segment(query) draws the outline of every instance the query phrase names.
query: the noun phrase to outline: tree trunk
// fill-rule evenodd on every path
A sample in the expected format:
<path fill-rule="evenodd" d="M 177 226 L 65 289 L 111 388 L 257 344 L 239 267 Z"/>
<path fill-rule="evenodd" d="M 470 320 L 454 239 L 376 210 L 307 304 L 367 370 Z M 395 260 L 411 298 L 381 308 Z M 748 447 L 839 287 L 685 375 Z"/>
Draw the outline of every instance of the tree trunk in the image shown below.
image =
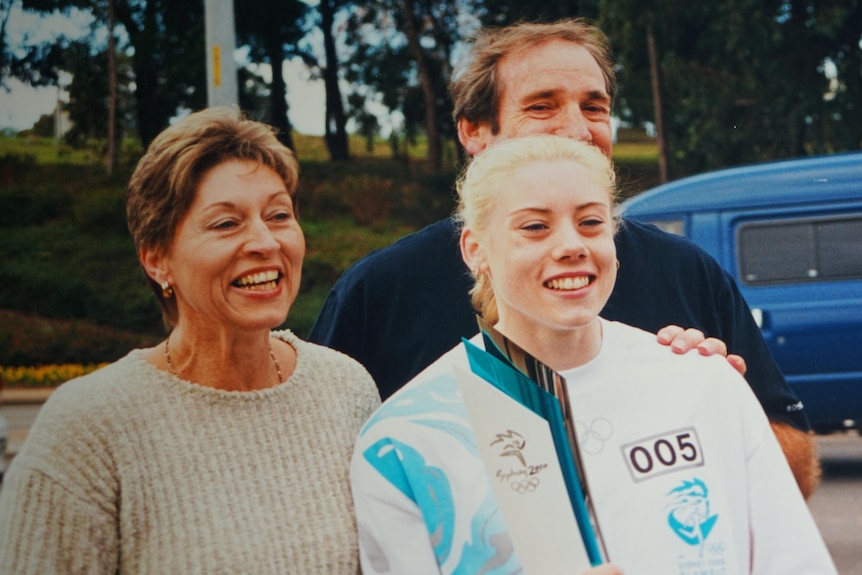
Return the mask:
<path fill-rule="evenodd" d="M 416 61 L 425 105 L 426 133 L 428 150 L 427 155 L 428 166 L 433 172 L 438 173 L 442 170 L 442 148 L 437 117 L 436 94 L 434 83 L 425 54 L 419 40 L 419 32 L 415 17 L 412 0 L 403 0 L 406 24 L 406 33 L 410 49 Z"/>
<path fill-rule="evenodd" d="M 116 165 L 116 147 L 117 142 L 116 125 L 117 83 L 116 61 L 114 28 L 115 24 L 114 4 L 114 0 L 108 0 L 108 29 L 109 33 L 108 42 L 108 71 L 109 93 L 107 127 L 107 141 L 106 168 L 108 175 L 112 175 Z"/>
<path fill-rule="evenodd" d="M 8 58 L 12 59 L 11 54 L 7 54 L 7 35 L 6 33 L 8 21 L 11 14 L 11 10 L 14 0 L 0 0 L 0 14 L 3 14 L 2 21 L 0 21 L 0 85 L 2 85 L 4 78 L 4 74 L 7 70 L 7 65 L 11 63 L 5 59 Z"/>
<path fill-rule="evenodd" d="M 332 161 L 349 160 L 349 143 L 346 128 L 347 121 L 338 80 L 338 72 L 339 66 L 333 34 L 334 14 L 333 0 L 321 0 L 319 7 L 321 18 L 321 28 L 323 33 L 326 62 L 323 74 L 325 89 L 325 140 Z"/>
<path fill-rule="evenodd" d="M 125 20 L 121 19 L 135 49 L 133 59 L 133 65 L 135 76 L 135 101 L 137 125 L 142 144 L 145 150 L 165 126 L 160 113 L 159 75 L 157 69 L 159 65 L 152 55 L 159 53 L 152 44 L 154 37 L 145 32 L 156 28 L 158 16 L 155 3 L 148 2 L 144 6 L 144 13 L 143 22 L 137 22 L 130 16 Z"/>
<path fill-rule="evenodd" d="M 278 139 L 291 150 L 295 151 L 292 135 L 292 128 L 287 114 L 288 110 L 286 98 L 286 84 L 283 73 L 284 52 L 281 38 L 276 31 L 267 34 L 266 45 L 267 57 L 271 63 L 272 77 L 270 88 L 270 99 L 271 125 L 276 128 Z"/>
<path fill-rule="evenodd" d="M 647 26 L 646 32 L 653 101 L 656 129 L 659 157 L 659 178 L 661 183 L 665 183 L 669 181 L 666 136 L 663 123 L 663 117 L 661 97 L 660 81 L 653 27 L 651 21 Z"/>

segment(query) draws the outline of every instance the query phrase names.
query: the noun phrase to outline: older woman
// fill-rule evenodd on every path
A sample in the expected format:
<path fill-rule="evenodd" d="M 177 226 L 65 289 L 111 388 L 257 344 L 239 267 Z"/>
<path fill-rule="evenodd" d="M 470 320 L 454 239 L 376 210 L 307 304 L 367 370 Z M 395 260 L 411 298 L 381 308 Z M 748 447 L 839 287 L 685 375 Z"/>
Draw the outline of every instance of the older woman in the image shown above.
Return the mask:
<path fill-rule="evenodd" d="M 544 135 L 513 139 L 494 145 L 473 160 L 459 184 L 462 255 L 476 280 L 472 301 L 495 330 L 565 377 L 592 500 L 611 564 L 595 568 L 589 573 L 669 574 L 710 573 L 739 574 L 836 573 L 832 562 L 763 412 L 744 380 L 722 358 L 674 354 L 646 332 L 598 317 L 613 288 L 618 264 L 615 257 L 614 176 L 609 161 L 596 147 L 569 139 Z M 436 361 L 383 404 L 362 430 L 354 453 L 351 472 L 364 572 L 426 574 L 527 572 L 512 544 L 490 482 L 502 480 L 486 472 L 455 375 L 459 368 L 470 370 L 463 343 Z M 547 537 L 541 516 L 529 522 L 538 537 Z M 558 573 L 573 572 L 557 560 Z"/>
<path fill-rule="evenodd" d="M 283 323 L 299 289 L 305 242 L 296 214 L 297 162 L 266 125 L 243 119 L 237 110 L 214 109 L 193 114 L 165 131 L 153 142 L 133 173 L 127 192 L 128 221 L 141 263 L 159 299 L 171 335 L 155 348 L 136 350 L 102 370 L 62 385 L 43 407 L 9 473 L 0 498 L 0 573 L 284 573 L 355 574 L 358 570 L 357 542 L 348 481 L 348 465 L 355 434 L 380 401 L 373 380 L 358 363 L 335 351 L 304 342 L 288 331 L 269 331 Z"/>

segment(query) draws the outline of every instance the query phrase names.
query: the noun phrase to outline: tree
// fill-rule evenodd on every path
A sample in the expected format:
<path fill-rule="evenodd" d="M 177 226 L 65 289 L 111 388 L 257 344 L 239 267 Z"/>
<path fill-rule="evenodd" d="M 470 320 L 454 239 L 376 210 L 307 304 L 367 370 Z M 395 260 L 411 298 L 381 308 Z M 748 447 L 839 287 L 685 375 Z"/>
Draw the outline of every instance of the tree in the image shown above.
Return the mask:
<path fill-rule="evenodd" d="M 829 87 L 824 100 L 824 120 L 820 130 L 820 145 L 810 151 L 817 152 L 862 149 L 862 0 L 824 0 L 817 3 L 814 21 L 809 23 L 826 42 L 824 70 L 834 67 L 834 78 L 829 78 Z"/>
<path fill-rule="evenodd" d="M 400 128 L 401 134 L 409 132 L 416 116 L 408 109 L 410 98 L 410 77 L 411 63 L 409 54 L 398 41 L 398 34 L 393 30 L 394 26 L 379 27 L 373 23 L 377 14 L 362 6 L 353 13 L 347 23 L 344 44 L 350 47 L 351 51 L 342 61 L 345 80 L 354 88 L 347 101 L 351 103 L 351 114 L 355 117 L 368 111 L 365 102 L 375 94 L 381 104 L 393 114 L 401 113 L 405 124 Z M 393 129 L 390 137 L 394 157 L 399 156 L 399 130 Z"/>
<path fill-rule="evenodd" d="M 81 39 L 70 44 L 64 53 L 63 69 L 69 72 L 72 78 L 68 87 L 69 101 L 65 106 L 65 110 L 69 115 L 72 127 L 65 136 L 66 141 L 74 147 L 82 147 L 92 140 L 106 140 L 111 130 L 108 124 L 111 120 L 109 112 L 111 97 L 110 78 L 105 73 L 108 63 L 109 56 L 106 50 L 93 54 L 93 46 Z M 117 63 L 117 70 L 115 78 L 117 90 L 113 131 L 118 135 L 134 128 L 134 99 L 130 89 L 132 73 L 130 59 L 120 54 Z"/>
<path fill-rule="evenodd" d="M 308 6 L 299 0 L 260 0 L 252 3 L 235 3 L 235 20 L 238 42 L 249 48 L 249 57 L 252 62 L 269 64 L 272 71 L 269 94 L 269 113 L 267 117 L 270 124 L 276 128 L 280 141 L 290 148 L 295 149 L 292 134 L 292 127 L 288 115 L 288 107 L 286 97 L 287 87 L 283 72 L 283 64 L 286 58 L 297 55 L 297 44 L 305 34 L 303 24 L 308 12 Z"/>
<path fill-rule="evenodd" d="M 91 46 L 83 40 L 77 40 L 65 50 L 64 69 L 71 74 L 71 82 L 67 88 L 70 99 L 65 109 L 71 119 L 72 127 L 65 136 L 66 141 L 75 148 L 83 147 L 90 140 L 105 137 L 108 131 L 107 123 L 108 119 L 109 81 L 104 72 L 107 65 L 107 53 L 103 51 L 95 54 L 91 53 Z"/>
<path fill-rule="evenodd" d="M 116 128 L 117 96 L 118 89 L 117 84 L 116 47 L 114 31 L 115 23 L 114 0 L 108 0 L 109 4 L 108 11 L 108 33 L 107 60 L 109 89 L 108 94 L 107 135 L 106 168 L 109 175 L 113 173 L 116 166 L 116 158 L 117 136 Z"/>
<path fill-rule="evenodd" d="M 538 3 L 519 0 L 478 0 L 476 11 L 483 25 L 502 26 L 520 21 L 537 22 L 547 22 L 561 19 L 581 16 L 595 18 L 597 10 L 594 0 L 554 0 Z"/>
<path fill-rule="evenodd" d="M 116 20 L 125 30 L 129 43 L 124 49 L 130 54 L 134 76 L 137 125 L 142 143 L 146 146 L 182 108 L 197 109 L 204 107 L 206 102 L 204 54 L 205 50 L 204 34 L 203 5 L 199 0 L 114 0 Z M 22 0 L 23 9 L 45 14 L 77 8 L 93 14 L 95 21 L 94 26 L 107 27 L 110 0 Z"/>
<path fill-rule="evenodd" d="M 858 147 L 862 123 L 845 122 L 845 117 L 859 119 L 859 90 L 856 99 L 843 99 L 845 87 L 860 83 L 860 0 L 841 2 L 837 0 L 729 0 L 681 5 L 677 0 L 601 0 L 600 25 L 611 36 L 620 69 L 621 90 L 617 111 L 624 119 L 636 124 L 655 120 L 647 54 L 647 24 L 654 23 L 657 64 L 662 80 L 661 101 L 667 136 L 670 170 L 676 177 L 732 165 Z M 824 70 L 834 56 L 847 68 L 835 65 L 837 77 L 830 81 Z"/>
<path fill-rule="evenodd" d="M 237 68 L 239 92 L 239 104 L 240 108 L 248 113 L 257 120 L 268 121 L 268 115 L 270 95 L 271 91 L 268 83 L 261 75 L 246 67 Z"/>
<path fill-rule="evenodd" d="M 367 111 L 365 97 L 358 93 L 349 94 L 348 101 L 348 105 L 350 109 L 357 126 L 357 133 L 365 138 L 365 149 L 370 154 L 374 149 L 374 142 L 379 132 L 380 127 L 378 118 L 373 114 Z"/>
<path fill-rule="evenodd" d="M 365 3 L 351 14 L 348 29 L 348 43 L 354 50 L 345 63 L 349 80 L 381 95 L 382 103 L 391 110 L 402 113 L 405 122 L 404 133 L 408 136 L 422 125 L 428 142 L 427 163 L 430 170 L 437 172 L 442 169 L 442 139 L 454 136 L 454 127 L 451 121 L 447 87 L 452 71 L 453 47 L 462 41 L 462 23 L 470 3 L 463 0 L 443 0 L 436 2 L 417 2 L 409 0 L 377 0 Z"/>
<path fill-rule="evenodd" d="M 667 183 L 669 179 L 667 152 L 667 140 L 664 125 L 661 91 L 661 81 L 658 64 L 658 57 L 655 42 L 654 23 L 650 20 L 646 25 L 647 52 L 649 61 L 649 71 L 655 123 L 658 147 L 659 163 L 659 183 Z"/>
<path fill-rule="evenodd" d="M 402 0 L 404 10 L 405 30 L 410 51 L 416 63 L 425 109 L 425 128 L 428 149 L 427 156 L 427 161 L 432 171 L 439 172 L 442 167 L 442 147 L 438 125 L 436 100 L 438 92 L 420 36 L 421 32 L 412 0 Z"/>
<path fill-rule="evenodd" d="M 349 160 L 349 142 L 346 129 L 347 119 L 339 83 L 339 59 L 337 53 L 334 29 L 336 12 L 343 3 L 338 0 L 321 0 L 318 6 L 320 17 L 320 28 L 322 32 L 325 57 L 325 64 L 321 69 L 324 82 L 326 99 L 325 114 L 325 139 L 332 161 Z"/>
<path fill-rule="evenodd" d="M 143 3 L 132 0 L 116 0 L 116 17 L 128 35 L 135 78 L 135 94 L 138 128 L 142 142 L 146 147 L 168 124 L 181 108 L 196 110 L 206 106 L 205 38 L 203 4 L 200 0 L 149 0 Z M 98 14 L 105 14 L 102 7 Z"/>

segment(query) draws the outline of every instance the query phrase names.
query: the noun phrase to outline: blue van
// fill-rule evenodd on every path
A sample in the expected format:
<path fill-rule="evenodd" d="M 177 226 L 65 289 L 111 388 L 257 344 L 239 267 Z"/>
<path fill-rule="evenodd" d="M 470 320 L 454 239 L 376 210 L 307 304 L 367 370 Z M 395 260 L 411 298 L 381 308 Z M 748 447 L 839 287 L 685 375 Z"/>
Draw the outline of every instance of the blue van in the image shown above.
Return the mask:
<path fill-rule="evenodd" d="M 803 402 L 814 430 L 821 433 L 862 426 L 862 152 L 773 162 L 717 171 L 665 184 L 625 201 L 620 210 L 629 218 L 650 223 L 670 232 L 685 236 L 705 249 L 735 278 L 776 361 L 792 388 Z"/>

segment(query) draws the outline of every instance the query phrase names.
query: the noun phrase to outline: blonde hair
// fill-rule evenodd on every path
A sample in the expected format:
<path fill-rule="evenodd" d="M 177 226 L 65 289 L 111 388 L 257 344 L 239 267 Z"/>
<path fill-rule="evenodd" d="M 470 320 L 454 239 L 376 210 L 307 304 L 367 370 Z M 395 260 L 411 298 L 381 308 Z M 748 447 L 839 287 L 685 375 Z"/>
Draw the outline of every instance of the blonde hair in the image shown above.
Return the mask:
<path fill-rule="evenodd" d="M 295 205 L 299 166 L 291 150 L 278 141 L 272 127 L 262 123 L 246 119 L 237 107 L 208 108 L 192 114 L 162 131 L 150 145 L 133 172 L 126 190 L 127 223 L 137 252 L 143 247 L 167 252 L 180 222 L 192 203 L 200 181 L 211 168 L 230 160 L 249 160 L 270 168 L 280 176 Z M 147 275 L 149 283 L 161 306 L 164 323 L 170 328 L 176 324 L 177 314 L 175 299 L 164 297 L 162 288 Z"/>
<path fill-rule="evenodd" d="M 607 189 L 611 206 L 617 202 L 616 176 L 611 162 L 595 145 L 569 138 L 543 134 L 510 139 L 492 146 L 473 159 L 459 177 L 457 182 L 458 202 L 453 218 L 460 229 L 469 228 L 478 239 L 484 239 L 487 231 L 489 214 L 493 206 L 497 190 L 506 186 L 516 170 L 526 165 L 537 162 L 572 161 L 585 168 L 592 179 Z M 473 307 L 493 326 L 499 320 L 495 297 L 487 273 L 472 272 L 475 283 L 470 292 Z"/>
<path fill-rule="evenodd" d="M 500 28 L 485 28 L 477 35 L 470 50 L 453 74 L 449 89 L 453 105 L 453 117 L 456 123 L 462 118 L 474 123 L 490 126 L 492 134 L 499 134 L 499 103 L 503 88 L 497 70 L 500 61 L 507 55 L 557 39 L 580 45 L 591 54 L 599 66 L 605 80 L 605 89 L 613 103 L 617 84 L 609 41 L 602 31 L 583 18 L 572 18 L 549 23 L 524 22 Z"/>

